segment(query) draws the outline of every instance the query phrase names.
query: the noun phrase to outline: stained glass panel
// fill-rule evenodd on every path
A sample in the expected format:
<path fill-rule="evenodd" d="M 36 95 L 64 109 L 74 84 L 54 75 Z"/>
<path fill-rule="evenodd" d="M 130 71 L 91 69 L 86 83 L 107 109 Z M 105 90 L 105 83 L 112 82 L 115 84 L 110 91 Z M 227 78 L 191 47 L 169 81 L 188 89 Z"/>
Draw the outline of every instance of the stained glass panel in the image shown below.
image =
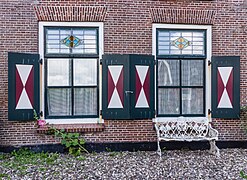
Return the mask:
<path fill-rule="evenodd" d="M 47 28 L 46 31 L 46 54 L 60 54 L 58 53 L 67 54 L 98 54 L 98 32 L 97 28 L 56 28 L 58 29 L 52 28 Z"/>
<path fill-rule="evenodd" d="M 157 47 L 158 47 L 157 51 L 158 55 L 188 55 L 205 56 L 206 49 L 204 48 L 206 47 L 205 42 L 205 31 L 201 30 L 194 31 L 192 30 L 158 30 L 158 36 Z"/>
<path fill-rule="evenodd" d="M 74 48 L 75 47 L 79 46 L 81 44 L 81 40 L 77 37 L 73 35 L 69 35 L 71 36 L 68 36 L 62 40 L 62 43 L 68 47 Z"/>
<path fill-rule="evenodd" d="M 178 49 L 182 50 L 187 47 L 191 45 L 191 41 L 189 41 L 183 37 L 180 37 L 175 40 L 171 42 L 171 46 L 172 45 L 178 48 Z"/>

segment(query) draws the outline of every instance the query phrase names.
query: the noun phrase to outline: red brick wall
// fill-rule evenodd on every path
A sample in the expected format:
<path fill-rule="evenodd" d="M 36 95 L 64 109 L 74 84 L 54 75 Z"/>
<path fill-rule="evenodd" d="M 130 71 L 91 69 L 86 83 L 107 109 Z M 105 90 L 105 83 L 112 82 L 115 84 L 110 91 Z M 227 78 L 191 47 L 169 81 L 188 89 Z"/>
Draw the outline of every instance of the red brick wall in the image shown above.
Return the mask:
<path fill-rule="evenodd" d="M 46 143 L 56 143 L 52 137 L 36 133 L 35 122 L 9 122 L 7 119 L 8 102 L 7 73 L 7 52 L 11 51 L 18 52 L 38 52 L 38 17 L 40 20 L 71 21 L 97 21 L 95 20 L 104 21 L 104 49 L 105 53 L 128 53 L 151 54 L 152 50 L 152 22 L 167 23 L 180 23 L 213 24 L 213 55 L 241 55 L 241 105 L 247 105 L 247 53 L 246 49 L 247 31 L 247 5 L 246 1 L 242 0 L 203 1 L 193 0 L 158 0 L 154 1 L 142 0 L 113 0 L 83 0 L 63 1 L 53 0 L 33 1 L 25 0 L 21 1 L 17 0 L 0 0 L 0 69 L 0 145 L 7 145 L 37 144 Z M 92 142 L 155 141 L 155 133 L 153 129 L 151 120 L 146 120 L 136 121 L 105 121 L 106 128 L 103 132 L 91 133 L 85 133 L 86 140 Z M 247 138 L 242 129 L 241 120 L 213 120 L 213 124 L 220 131 L 220 140 L 244 140 Z M 61 14 L 69 13 L 68 18 L 51 17 L 55 14 L 55 11 L 64 11 Z M 92 11 L 89 16 L 84 15 L 78 16 L 78 9 L 83 9 L 86 13 Z M 48 9 L 54 6 L 57 8 Z M 164 18 L 163 16 L 170 17 L 172 18 Z M 188 15 L 189 12 L 194 15 Z"/>

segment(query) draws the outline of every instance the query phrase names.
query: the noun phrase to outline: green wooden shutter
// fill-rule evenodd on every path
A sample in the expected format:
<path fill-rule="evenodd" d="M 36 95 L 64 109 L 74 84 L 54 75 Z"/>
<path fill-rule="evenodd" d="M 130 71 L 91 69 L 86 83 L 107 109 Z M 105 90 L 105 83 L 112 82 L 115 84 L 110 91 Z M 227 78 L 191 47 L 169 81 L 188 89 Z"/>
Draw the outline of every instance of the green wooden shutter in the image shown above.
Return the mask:
<path fill-rule="evenodd" d="M 102 60 L 102 67 L 103 71 L 102 74 L 103 78 L 102 97 L 102 117 L 105 119 L 145 119 L 154 117 L 154 57 L 150 55 L 134 55 L 132 54 L 128 55 L 110 54 L 108 55 L 103 55 Z"/>
<path fill-rule="evenodd" d="M 129 109 L 129 94 L 127 93 L 129 89 L 129 56 L 127 55 L 111 54 L 107 54 L 102 56 L 102 112 L 102 117 L 105 119 L 128 119 L 130 118 Z"/>
<path fill-rule="evenodd" d="M 17 53 L 9 52 L 8 55 L 8 119 L 12 121 L 22 121 L 33 120 L 33 109 L 35 109 L 37 113 L 40 110 L 39 105 L 39 100 L 40 96 L 39 89 L 39 85 L 40 81 L 39 76 L 39 54 L 31 54 Z"/>
<path fill-rule="evenodd" d="M 130 77 L 131 91 L 133 91 L 133 96 L 135 96 L 131 98 L 130 105 L 130 111 L 132 118 L 136 119 L 147 118 L 153 118 L 155 114 L 154 105 L 154 56 L 150 55 L 131 55 L 130 58 Z"/>
<path fill-rule="evenodd" d="M 211 78 L 212 86 L 212 117 L 215 118 L 239 118 L 240 114 L 240 57 L 238 56 L 214 56 L 216 57 L 212 57 L 212 80 Z"/>

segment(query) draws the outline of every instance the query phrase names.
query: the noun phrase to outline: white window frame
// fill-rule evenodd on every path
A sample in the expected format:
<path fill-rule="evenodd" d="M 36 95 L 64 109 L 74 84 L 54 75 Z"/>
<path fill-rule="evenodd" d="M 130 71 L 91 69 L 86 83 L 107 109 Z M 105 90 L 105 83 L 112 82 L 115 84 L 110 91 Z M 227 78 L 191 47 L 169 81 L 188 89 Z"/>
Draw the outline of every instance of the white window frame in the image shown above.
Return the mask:
<path fill-rule="evenodd" d="M 156 35 L 157 29 L 182 29 L 187 30 L 185 29 L 200 30 L 206 30 L 206 46 L 207 44 L 206 51 L 206 61 L 211 61 L 212 51 L 212 26 L 210 25 L 191 25 L 171 24 L 153 24 L 152 27 L 152 55 L 154 55 L 156 60 Z M 211 67 L 206 64 L 205 68 L 206 73 L 205 86 L 205 98 L 206 102 L 205 107 L 205 116 L 210 122 L 211 120 L 211 115 L 208 115 L 208 109 L 211 109 Z M 156 122 L 167 120 L 175 120 L 178 118 L 176 117 L 157 117 L 152 120 Z M 155 82 L 155 109 L 157 109 L 156 104 L 157 99 L 156 96 L 156 90 L 157 86 L 156 85 L 156 80 Z M 189 119 L 198 119 L 198 117 L 192 117 Z M 156 75 L 156 71 L 155 74 L 155 79 L 157 78 Z"/>
<path fill-rule="evenodd" d="M 101 59 L 104 52 L 104 41 L 103 26 L 103 22 L 39 22 L 39 50 L 40 58 L 44 60 L 44 49 L 45 51 L 44 43 L 45 37 L 44 32 L 44 28 L 48 26 L 51 27 L 97 27 L 99 28 L 99 32 L 98 36 L 99 40 L 99 59 Z M 103 119 L 102 118 L 100 114 L 98 118 L 80 118 L 62 119 L 56 118 L 58 119 L 45 119 L 47 123 L 52 124 L 77 124 L 98 123 L 104 123 Z M 44 63 L 41 68 L 41 83 L 40 81 L 41 89 L 41 95 L 40 100 L 41 98 L 40 104 L 41 110 L 43 113 L 43 117 L 45 117 L 45 103 L 44 105 L 45 99 L 44 88 L 45 86 L 44 81 L 45 83 L 44 72 Z M 102 69 L 99 63 L 99 115 L 102 108 L 102 74 L 101 76 Z"/>

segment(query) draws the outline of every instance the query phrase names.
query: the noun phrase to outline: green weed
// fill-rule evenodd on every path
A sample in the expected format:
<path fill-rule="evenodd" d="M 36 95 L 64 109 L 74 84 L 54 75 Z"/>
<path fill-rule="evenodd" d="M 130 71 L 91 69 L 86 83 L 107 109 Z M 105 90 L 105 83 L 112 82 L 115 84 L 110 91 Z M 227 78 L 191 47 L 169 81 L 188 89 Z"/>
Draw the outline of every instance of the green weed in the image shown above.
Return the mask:
<path fill-rule="evenodd" d="M 0 173 L 0 179 L 5 178 L 10 179 L 10 176 L 6 174 L 2 173 Z"/>
<path fill-rule="evenodd" d="M 10 158 L 10 161 L 3 162 L 2 165 L 4 167 L 13 169 L 16 173 L 20 175 L 24 175 L 25 174 L 27 169 L 38 164 L 41 166 L 54 165 L 56 164 L 56 161 L 58 157 L 58 154 L 56 153 L 43 153 L 45 152 L 37 153 L 33 152 L 26 148 L 21 149 L 12 151 L 9 158 Z"/>
<path fill-rule="evenodd" d="M 240 173 L 240 177 L 245 178 L 243 179 L 247 179 L 247 176 L 243 170 L 241 170 Z"/>

